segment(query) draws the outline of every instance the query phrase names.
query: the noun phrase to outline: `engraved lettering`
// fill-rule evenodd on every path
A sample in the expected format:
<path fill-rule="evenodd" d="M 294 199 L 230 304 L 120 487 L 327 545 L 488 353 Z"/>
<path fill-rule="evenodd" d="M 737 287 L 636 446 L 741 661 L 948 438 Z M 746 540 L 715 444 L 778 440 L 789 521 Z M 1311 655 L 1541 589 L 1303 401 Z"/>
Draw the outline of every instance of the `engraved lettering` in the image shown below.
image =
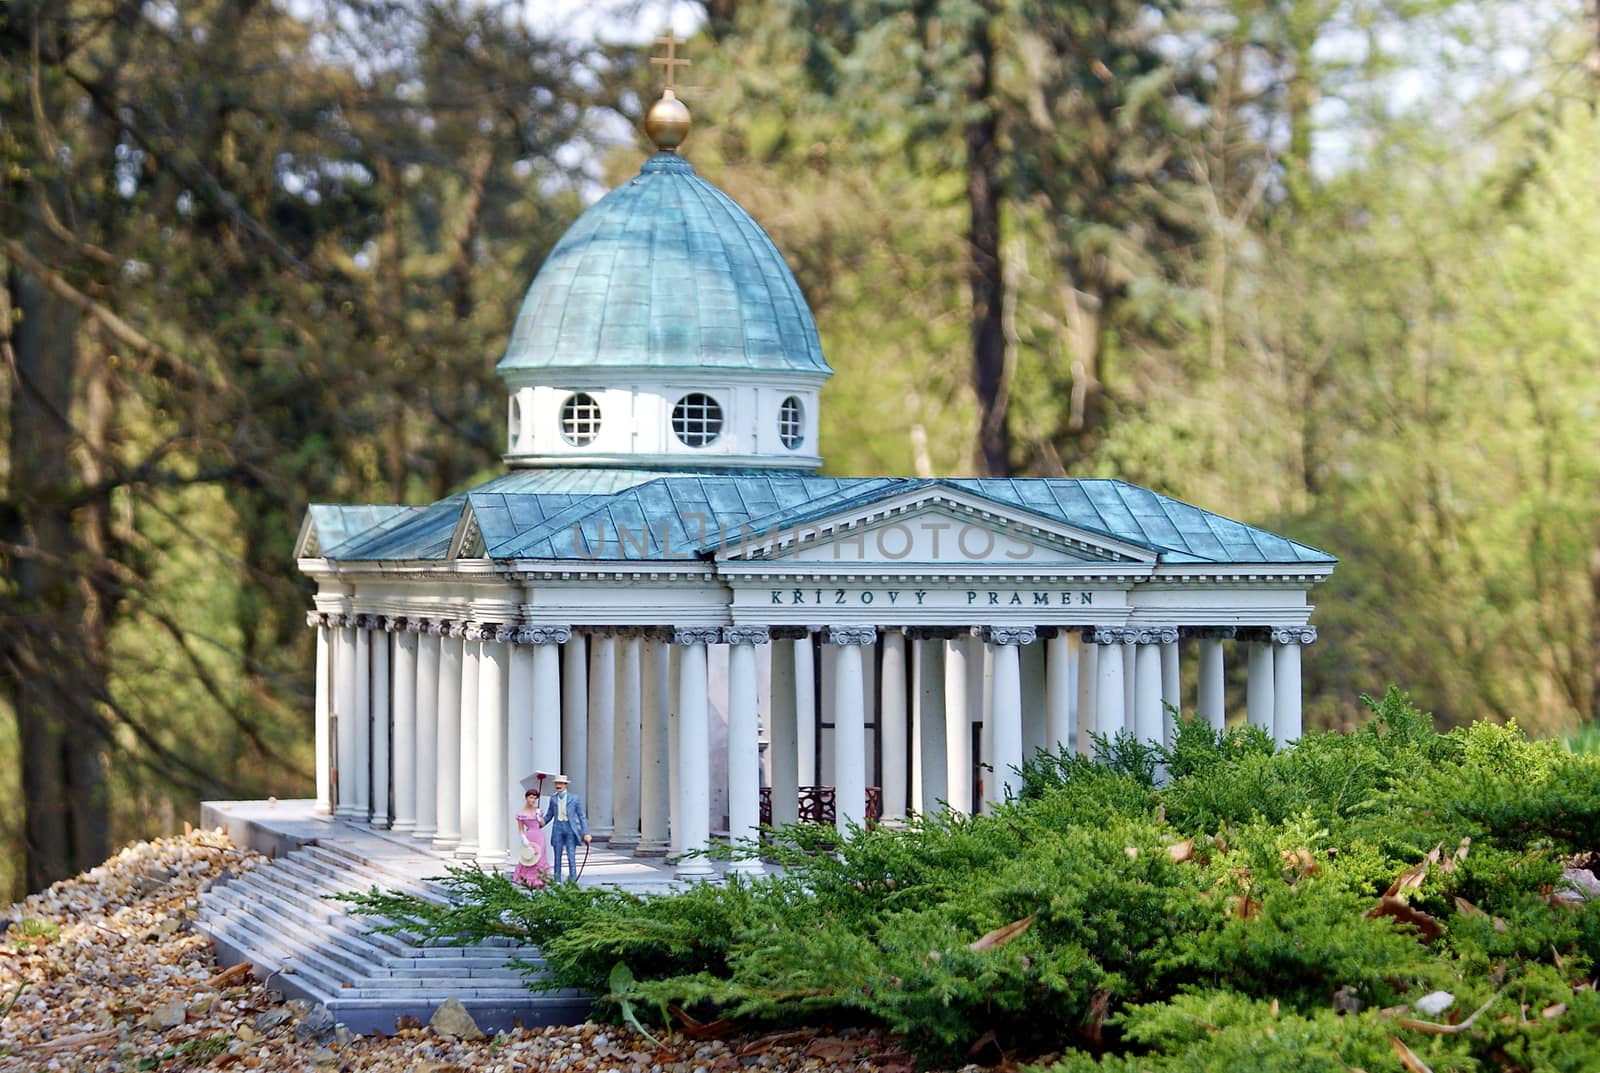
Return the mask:
<path fill-rule="evenodd" d="M 1033 592 L 1033 602 L 1035 606 L 1048 606 L 1049 602 L 1049 592 Z"/>
<path fill-rule="evenodd" d="M 846 593 L 844 589 L 835 590 L 835 605 L 842 605 L 846 603 Z"/>
<path fill-rule="evenodd" d="M 896 603 L 899 594 L 898 590 L 891 590 L 886 593 L 892 605 Z"/>
<path fill-rule="evenodd" d="M 1009 604 L 1015 606 L 1023 603 L 1019 593 L 1013 591 Z"/>
<path fill-rule="evenodd" d="M 782 605 L 781 592 L 777 590 L 771 590 L 771 603 L 777 605 Z"/>
<path fill-rule="evenodd" d="M 987 593 L 990 605 L 998 605 L 1000 602 L 998 593 L 993 591 Z"/>
<path fill-rule="evenodd" d="M 867 590 L 860 593 L 860 602 L 864 605 L 871 604 L 875 598 L 875 594 L 871 590 Z"/>
<path fill-rule="evenodd" d="M 923 521 L 921 525 L 922 530 L 933 533 L 932 544 L 932 557 L 936 562 L 940 556 L 939 534 L 952 526 L 947 522 L 936 523 Z"/>
<path fill-rule="evenodd" d="M 914 594 L 918 605 L 922 605 L 924 603 L 924 599 L 927 594 L 927 591 L 916 591 Z"/>

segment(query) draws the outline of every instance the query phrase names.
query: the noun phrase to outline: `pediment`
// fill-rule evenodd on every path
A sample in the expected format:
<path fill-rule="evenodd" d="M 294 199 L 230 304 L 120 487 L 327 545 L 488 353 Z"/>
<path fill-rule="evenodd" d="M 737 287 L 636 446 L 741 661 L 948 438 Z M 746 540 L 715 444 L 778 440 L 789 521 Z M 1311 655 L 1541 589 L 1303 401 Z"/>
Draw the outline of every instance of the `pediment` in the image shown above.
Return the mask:
<path fill-rule="evenodd" d="M 717 558 L 733 562 L 768 561 L 881 564 L 996 565 L 1011 566 L 1154 562 L 1155 551 L 959 491 L 941 488 L 893 496 L 827 516 L 790 524 L 777 522 L 746 529 L 726 543 Z"/>
<path fill-rule="evenodd" d="M 446 560 L 471 559 L 482 559 L 487 557 L 487 550 L 476 510 L 470 500 L 464 506 L 449 544 L 446 556 Z"/>

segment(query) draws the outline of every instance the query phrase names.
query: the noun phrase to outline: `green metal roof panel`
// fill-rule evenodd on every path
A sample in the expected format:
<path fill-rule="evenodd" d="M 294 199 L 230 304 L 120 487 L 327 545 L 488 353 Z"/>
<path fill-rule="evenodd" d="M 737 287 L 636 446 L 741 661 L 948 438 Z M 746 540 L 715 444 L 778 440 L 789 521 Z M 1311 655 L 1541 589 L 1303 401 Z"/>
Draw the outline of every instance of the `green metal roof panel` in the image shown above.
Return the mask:
<path fill-rule="evenodd" d="M 830 375 L 808 305 L 784 259 L 762 228 L 733 200 L 697 175 L 692 166 L 675 154 L 659 153 L 646 162 L 637 177 L 607 194 L 577 220 L 549 254 L 526 295 L 499 369 L 625 367 L 673 369 L 754 369 Z"/>
<path fill-rule="evenodd" d="M 666 474 L 648 470 L 610 471 L 545 470 L 515 472 L 424 508 L 314 508 L 317 523 L 352 525 L 381 514 L 380 522 L 325 553 L 329 558 L 348 560 L 407 560 L 443 558 L 465 504 L 472 503 L 490 557 L 499 560 L 594 558 L 613 561 L 692 558 L 752 538 L 800 526 L 918 488 L 940 484 L 1084 530 L 1154 550 L 1162 562 L 1237 564 L 1334 563 L 1324 552 L 1133 485 L 1114 480 L 998 479 L 831 478 L 776 470 L 745 469 Z"/>

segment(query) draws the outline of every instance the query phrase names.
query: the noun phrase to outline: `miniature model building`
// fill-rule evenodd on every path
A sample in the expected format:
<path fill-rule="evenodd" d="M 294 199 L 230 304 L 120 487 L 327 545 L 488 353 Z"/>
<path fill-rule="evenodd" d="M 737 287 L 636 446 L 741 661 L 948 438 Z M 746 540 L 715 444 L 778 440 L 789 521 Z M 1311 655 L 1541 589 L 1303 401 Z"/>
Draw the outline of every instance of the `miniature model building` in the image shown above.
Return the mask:
<path fill-rule="evenodd" d="M 1224 659 L 1248 660 L 1247 719 L 1285 742 L 1301 734 L 1301 647 L 1316 639 L 1308 593 L 1336 563 L 1321 551 L 1117 480 L 842 478 L 819 476 L 819 391 L 830 374 L 807 303 L 780 253 L 755 220 L 679 156 L 689 114 L 668 89 L 646 125 L 659 151 L 574 223 L 532 281 L 498 371 L 510 393 L 506 474 L 428 506 L 311 506 L 296 548 L 300 569 L 315 579 L 317 806 L 489 865 L 512 862 L 523 842 L 515 820 L 529 775 L 571 772 L 595 839 L 647 856 L 701 848 L 718 832 L 749 839 L 760 823 L 830 818 L 841 826 L 937 809 L 976 810 L 1016 789 L 1016 770 L 1035 749 L 1088 749 L 1091 731 L 1159 740 L 1171 732 L 1167 704 L 1224 723 Z M 678 875 L 712 875 L 705 858 L 688 855 Z M 1180 676 L 1180 652 L 1197 670 Z"/>

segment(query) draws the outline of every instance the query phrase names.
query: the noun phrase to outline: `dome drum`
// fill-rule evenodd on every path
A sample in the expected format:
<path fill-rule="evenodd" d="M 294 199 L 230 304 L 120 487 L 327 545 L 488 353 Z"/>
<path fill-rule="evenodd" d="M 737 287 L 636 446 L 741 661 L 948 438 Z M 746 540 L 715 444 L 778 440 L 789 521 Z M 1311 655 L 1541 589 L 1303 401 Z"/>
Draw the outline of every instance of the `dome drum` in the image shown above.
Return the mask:
<path fill-rule="evenodd" d="M 559 384 L 519 377 L 511 392 L 508 465 L 519 468 L 559 465 L 613 465 L 678 467 L 755 465 L 811 471 L 821 464 L 816 452 L 819 378 L 796 376 L 735 377 L 726 375 L 676 376 L 614 374 L 601 377 L 592 371 Z"/>

